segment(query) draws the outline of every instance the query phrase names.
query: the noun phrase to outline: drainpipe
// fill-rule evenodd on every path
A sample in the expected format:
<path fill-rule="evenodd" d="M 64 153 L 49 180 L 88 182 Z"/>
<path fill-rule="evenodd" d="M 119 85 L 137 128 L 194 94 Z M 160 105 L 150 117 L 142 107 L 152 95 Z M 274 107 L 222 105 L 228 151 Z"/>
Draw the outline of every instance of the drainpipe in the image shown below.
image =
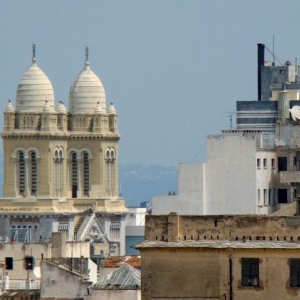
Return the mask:
<path fill-rule="evenodd" d="M 230 289 L 229 293 L 230 291 L 229 299 L 232 300 L 233 300 L 233 296 L 232 283 L 233 278 L 232 273 L 232 259 L 233 258 L 229 257 L 229 279 Z"/>

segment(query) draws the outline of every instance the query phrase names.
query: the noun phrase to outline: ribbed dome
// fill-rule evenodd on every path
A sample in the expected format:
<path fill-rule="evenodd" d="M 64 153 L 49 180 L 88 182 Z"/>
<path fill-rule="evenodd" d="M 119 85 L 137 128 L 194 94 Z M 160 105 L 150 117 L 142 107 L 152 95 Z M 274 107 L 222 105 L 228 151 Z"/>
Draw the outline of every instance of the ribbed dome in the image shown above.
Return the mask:
<path fill-rule="evenodd" d="M 94 113 L 97 103 L 99 102 L 102 111 L 105 112 L 106 110 L 106 101 L 105 90 L 101 81 L 95 73 L 90 69 L 89 63 L 87 60 L 85 63 L 85 67 L 81 73 L 76 77 L 70 89 L 69 98 L 69 109 L 71 113 Z"/>
<path fill-rule="evenodd" d="M 33 62 L 29 69 L 25 73 L 22 77 L 18 86 L 16 96 L 16 111 L 42 111 L 46 102 L 47 100 L 51 110 L 51 112 L 54 108 L 54 93 L 52 85 L 49 79 L 44 72 L 40 69 L 36 63 L 35 57 L 32 61 Z"/>

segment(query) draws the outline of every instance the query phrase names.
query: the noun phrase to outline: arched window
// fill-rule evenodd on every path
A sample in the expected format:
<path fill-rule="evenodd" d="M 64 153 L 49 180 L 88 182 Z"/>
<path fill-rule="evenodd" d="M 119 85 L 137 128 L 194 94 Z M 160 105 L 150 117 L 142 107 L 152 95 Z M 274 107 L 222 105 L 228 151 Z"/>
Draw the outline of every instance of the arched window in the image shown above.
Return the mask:
<path fill-rule="evenodd" d="M 108 196 L 112 196 L 114 195 L 115 181 L 115 155 L 114 150 L 109 149 L 109 150 L 106 151 L 106 188 L 107 194 Z"/>
<path fill-rule="evenodd" d="M 85 196 L 89 196 L 90 186 L 90 175 L 89 156 L 87 152 L 84 152 L 83 155 L 83 180 L 84 194 Z"/>
<path fill-rule="evenodd" d="M 54 155 L 54 187 L 56 196 L 62 196 L 63 184 L 63 151 L 61 150 L 57 150 L 56 148 Z"/>
<path fill-rule="evenodd" d="M 21 150 L 18 154 L 19 168 L 19 172 L 18 176 L 19 176 L 18 180 L 19 188 L 19 193 L 20 195 L 24 195 L 25 191 L 25 184 L 26 178 L 25 163 L 24 152 L 22 151 Z"/>
<path fill-rule="evenodd" d="M 31 165 L 31 193 L 32 195 L 36 195 L 37 191 L 37 160 L 35 151 L 30 153 Z"/>
<path fill-rule="evenodd" d="M 72 198 L 77 198 L 78 180 L 78 173 L 77 158 L 77 154 L 73 152 L 72 154 L 71 152 L 71 175 L 72 193 Z"/>

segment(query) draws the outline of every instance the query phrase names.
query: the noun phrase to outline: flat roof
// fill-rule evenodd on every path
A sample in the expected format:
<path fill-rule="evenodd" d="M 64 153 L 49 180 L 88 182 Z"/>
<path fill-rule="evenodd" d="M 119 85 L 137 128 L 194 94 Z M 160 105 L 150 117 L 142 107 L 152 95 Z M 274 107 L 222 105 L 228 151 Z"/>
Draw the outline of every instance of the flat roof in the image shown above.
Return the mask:
<path fill-rule="evenodd" d="M 137 249 L 158 248 L 202 248 L 225 249 L 300 249 L 300 242 L 295 242 L 263 240 L 254 240 L 256 241 L 249 240 L 241 241 L 219 240 L 187 240 L 174 242 L 158 241 L 151 241 L 147 240 L 133 246 Z"/>

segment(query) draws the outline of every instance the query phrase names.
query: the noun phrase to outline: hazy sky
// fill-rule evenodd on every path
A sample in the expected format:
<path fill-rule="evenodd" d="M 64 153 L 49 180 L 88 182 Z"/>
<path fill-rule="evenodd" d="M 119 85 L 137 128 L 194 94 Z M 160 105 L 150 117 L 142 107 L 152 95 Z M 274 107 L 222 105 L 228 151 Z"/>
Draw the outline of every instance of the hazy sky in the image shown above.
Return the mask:
<path fill-rule="evenodd" d="M 1 111 L 5 108 L 8 98 L 15 104 L 15 94 L 19 80 L 31 63 L 31 43 L 36 42 L 38 64 L 52 81 L 57 104 L 60 99 L 67 105 L 69 89 L 75 77 L 83 68 L 85 45 L 89 46 L 91 68 L 101 79 L 105 87 L 108 103 L 113 102 L 119 115 L 119 128 L 122 135 L 120 151 L 120 163 L 160 164 L 176 166 L 180 162 L 205 161 L 205 138 L 207 134 L 219 133 L 221 129 L 229 128 L 228 112 L 234 111 L 236 100 L 256 100 L 256 43 L 263 42 L 272 50 L 272 38 L 274 33 L 276 55 L 284 61 L 288 59 L 294 62 L 295 57 L 300 56 L 299 21 L 300 1 L 251 0 L 247 1 L 200 1 L 177 0 L 161 1 L 155 0 L 83 1 L 39 1 L 22 0 L 18 1 L 0 1 L 0 87 Z"/>

